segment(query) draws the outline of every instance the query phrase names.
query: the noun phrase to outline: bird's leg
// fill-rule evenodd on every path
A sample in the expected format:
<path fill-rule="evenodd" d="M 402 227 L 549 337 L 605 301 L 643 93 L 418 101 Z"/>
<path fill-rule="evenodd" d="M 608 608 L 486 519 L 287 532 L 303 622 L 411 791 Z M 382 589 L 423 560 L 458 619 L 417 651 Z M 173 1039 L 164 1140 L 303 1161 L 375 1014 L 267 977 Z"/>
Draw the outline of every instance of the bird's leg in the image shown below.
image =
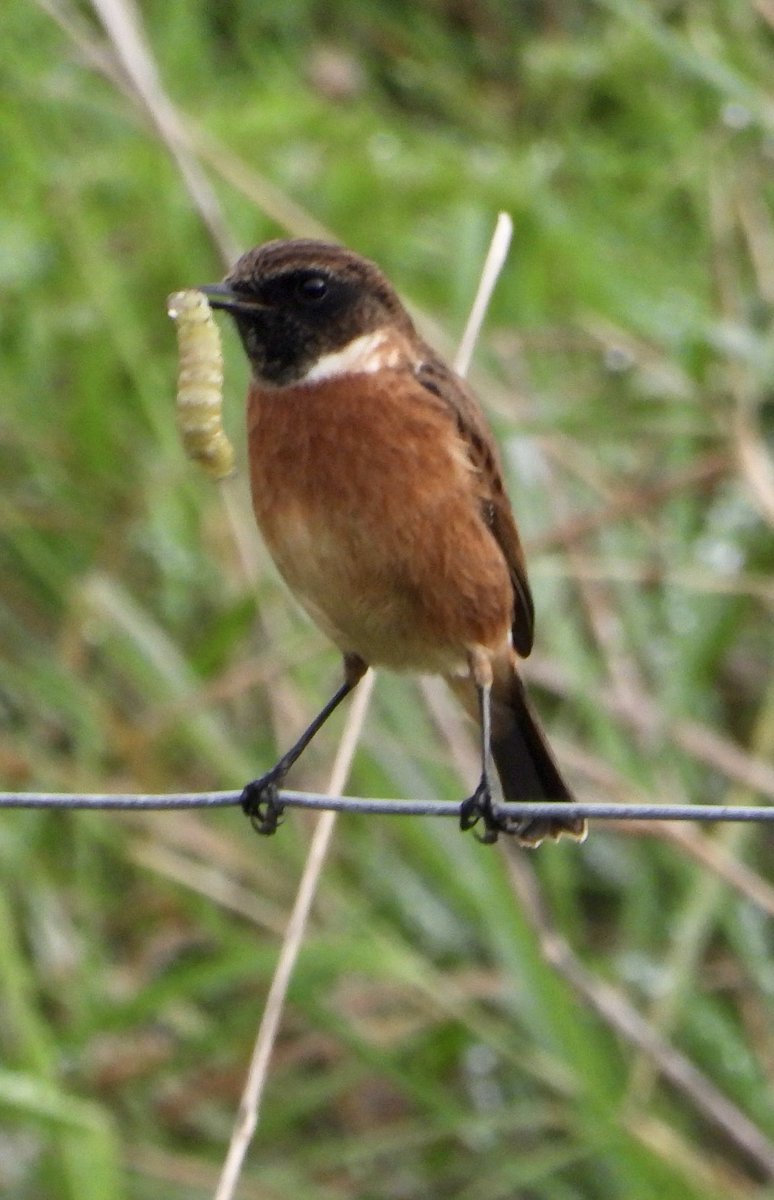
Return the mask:
<path fill-rule="evenodd" d="M 481 777 L 473 794 L 462 803 L 460 810 L 460 828 L 465 831 L 475 826 L 480 819 L 484 821 L 484 833 L 475 835 L 482 843 L 491 844 L 497 841 L 498 833 L 502 827 L 495 811 L 491 788 L 490 763 L 491 737 L 491 700 L 492 670 L 490 661 L 481 651 L 471 652 L 470 659 L 471 675 L 475 683 L 478 699 L 480 723 Z"/>
<path fill-rule="evenodd" d="M 250 782 L 244 787 L 240 799 L 241 806 L 257 833 L 267 835 L 274 834 L 285 808 L 279 798 L 279 791 L 287 773 L 329 717 L 354 688 L 368 669 L 367 664 L 355 654 L 345 654 L 344 659 L 344 681 L 320 712 L 311 722 L 291 748 L 284 754 L 272 769 L 260 778 Z"/>

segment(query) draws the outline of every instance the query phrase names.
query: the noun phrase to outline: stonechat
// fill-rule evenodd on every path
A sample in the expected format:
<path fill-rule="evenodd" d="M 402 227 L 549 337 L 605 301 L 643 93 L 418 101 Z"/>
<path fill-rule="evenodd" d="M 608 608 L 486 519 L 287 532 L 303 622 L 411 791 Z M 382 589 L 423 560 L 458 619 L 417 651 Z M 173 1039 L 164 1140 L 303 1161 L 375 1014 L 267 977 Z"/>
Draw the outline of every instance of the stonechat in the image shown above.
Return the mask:
<path fill-rule="evenodd" d="M 507 801 L 573 800 L 528 700 L 517 667 L 533 645 L 534 610 L 519 534 L 506 492 L 497 447 L 478 403 L 467 384 L 422 340 L 389 281 L 375 264 L 339 245 L 305 239 L 273 241 L 244 253 L 223 283 L 202 287 L 212 306 L 226 310 L 234 319 L 252 371 L 247 400 L 248 451 L 253 504 L 258 526 L 280 573 L 301 605 L 344 655 L 344 682 L 297 742 L 266 775 L 246 785 L 241 802 L 259 832 L 274 832 L 282 805 L 279 790 L 292 763 L 370 666 L 442 675 L 467 710 L 480 722 L 482 774 L 473 794 L 460 805 L 461 828 L 482 824 L 481 840 L 492 843 L 502 831 L 528 847 L 563 834 L 582 840 L 586 822 L 569 812 L 563 817 L 509 817 L 492 797 L 490 752 Z"/>

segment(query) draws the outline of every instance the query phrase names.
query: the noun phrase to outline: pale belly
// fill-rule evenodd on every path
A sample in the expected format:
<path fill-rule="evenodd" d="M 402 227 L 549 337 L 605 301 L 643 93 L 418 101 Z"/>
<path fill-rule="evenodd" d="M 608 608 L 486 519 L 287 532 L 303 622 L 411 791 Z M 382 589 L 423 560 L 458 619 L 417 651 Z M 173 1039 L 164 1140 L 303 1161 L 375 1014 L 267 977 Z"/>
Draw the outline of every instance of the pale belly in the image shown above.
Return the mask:
<path fill-rule="evenodd" d="M 383 545 L 354 519 L 337 524 L 329 515 L 317 522 L 290 509 L 264 529 L 267 544 L 284 580 L 310 617 L 344 653 L 355 653 L 374 666 L 429 673 L 456 674 L 467 669 L 466 647 L 456 631 L 447 638 L 429 591 L 405 569 L 401 554 L 385 554 Z"/>

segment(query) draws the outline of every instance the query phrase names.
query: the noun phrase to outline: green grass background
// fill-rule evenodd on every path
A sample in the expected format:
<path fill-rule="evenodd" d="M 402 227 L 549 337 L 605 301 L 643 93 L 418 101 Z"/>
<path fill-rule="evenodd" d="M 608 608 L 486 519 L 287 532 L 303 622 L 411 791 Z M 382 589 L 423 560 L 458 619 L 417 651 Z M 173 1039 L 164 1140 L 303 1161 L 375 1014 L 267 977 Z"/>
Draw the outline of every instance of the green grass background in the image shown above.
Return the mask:
<path fill-rule="evenodd" d="M 140 12 L 162 81 L 193 129 L 235 248 L 321 224 L 380 263 L 450 348 L 462 330 L 497 210 L 511 212 L 517 233 L 472 371 L 504 450 L 513 502 L 526 536 L 538 615 L 532 691 L 581 798 L 745 803 L 773 797 L 772 476 L 768 453 L 774 360 L 774 11 L 768 0 L 375 2 L 144 0 Z M 509 858 L 438 820 L 341 818 L 290 997 L 240 1195 L 270 1199 L 669 1200 L 772 1196 L 772 1156 L 743 1150 L 732 1131 L 743 1117 L 772 1139 L 771 834 L 762 828 L 593 830 L 588 842 Z M 168 291 L 220 277 L 224 265 L 167 150 L 128 90 L 92 8 L 8 0 L 0 49 L 0 294 L 0 785 L 9 790 L 175 790 L 238 786 L 270 764 L 338 680 L 337 657 L 292 606 L 250 528 L 243 469 L 230 519 L 217 490 L 185 461 L 174 430 L 175 344 L 163 305 Z M 274 840 L 256 839 L 238 812 L 138 816 L 21 811 L 0 818 L 0 1191 L 17 1200 L 211 1196 L 312 823 L 294 814 Z M 475 779 L 473 740 L 441 695 L 407 679 L 381 676 L 349 788 L 367 795 L 462 797 Z M 547 965 L 535 916 L 513 888 L 537 887 L 551 924 L 619 1014 L 636 1010 L 735 1107 L 723 1129 L 591 1003 L 569 967 Z M 232 332 L 225 329 L 227 422 L 244 462 L 241 409 L 246 369 Z M 292 776 L 295 785 L 321 788 L 335 751 L 338 717 Z M 248 565 L 233 542 L 235 527 L 252 539 Z"/>

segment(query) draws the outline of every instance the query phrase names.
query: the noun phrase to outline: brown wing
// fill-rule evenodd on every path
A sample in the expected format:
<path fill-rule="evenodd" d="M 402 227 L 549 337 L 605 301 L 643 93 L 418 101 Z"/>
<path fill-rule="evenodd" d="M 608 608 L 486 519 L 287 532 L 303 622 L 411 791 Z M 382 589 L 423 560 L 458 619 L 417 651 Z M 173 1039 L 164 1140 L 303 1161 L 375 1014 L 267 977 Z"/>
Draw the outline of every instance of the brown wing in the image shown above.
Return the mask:
<path fill-rule="evenodd" d="M 524 554 L 508 497 L 505 491 L 497 448 L 477 400 L 465 383 L 428 349 L 427 357 L 415 370 L 416 378 L 425 388 L 444 402 L 451 411 L 481 483 L 482 518 L 500 546 L 509 569 L 514 595 L 514 611 L 512 629 L 514 647 L 523 658 L 532 650 L 534 629 L 534 606 L 528 581 Z"/>

